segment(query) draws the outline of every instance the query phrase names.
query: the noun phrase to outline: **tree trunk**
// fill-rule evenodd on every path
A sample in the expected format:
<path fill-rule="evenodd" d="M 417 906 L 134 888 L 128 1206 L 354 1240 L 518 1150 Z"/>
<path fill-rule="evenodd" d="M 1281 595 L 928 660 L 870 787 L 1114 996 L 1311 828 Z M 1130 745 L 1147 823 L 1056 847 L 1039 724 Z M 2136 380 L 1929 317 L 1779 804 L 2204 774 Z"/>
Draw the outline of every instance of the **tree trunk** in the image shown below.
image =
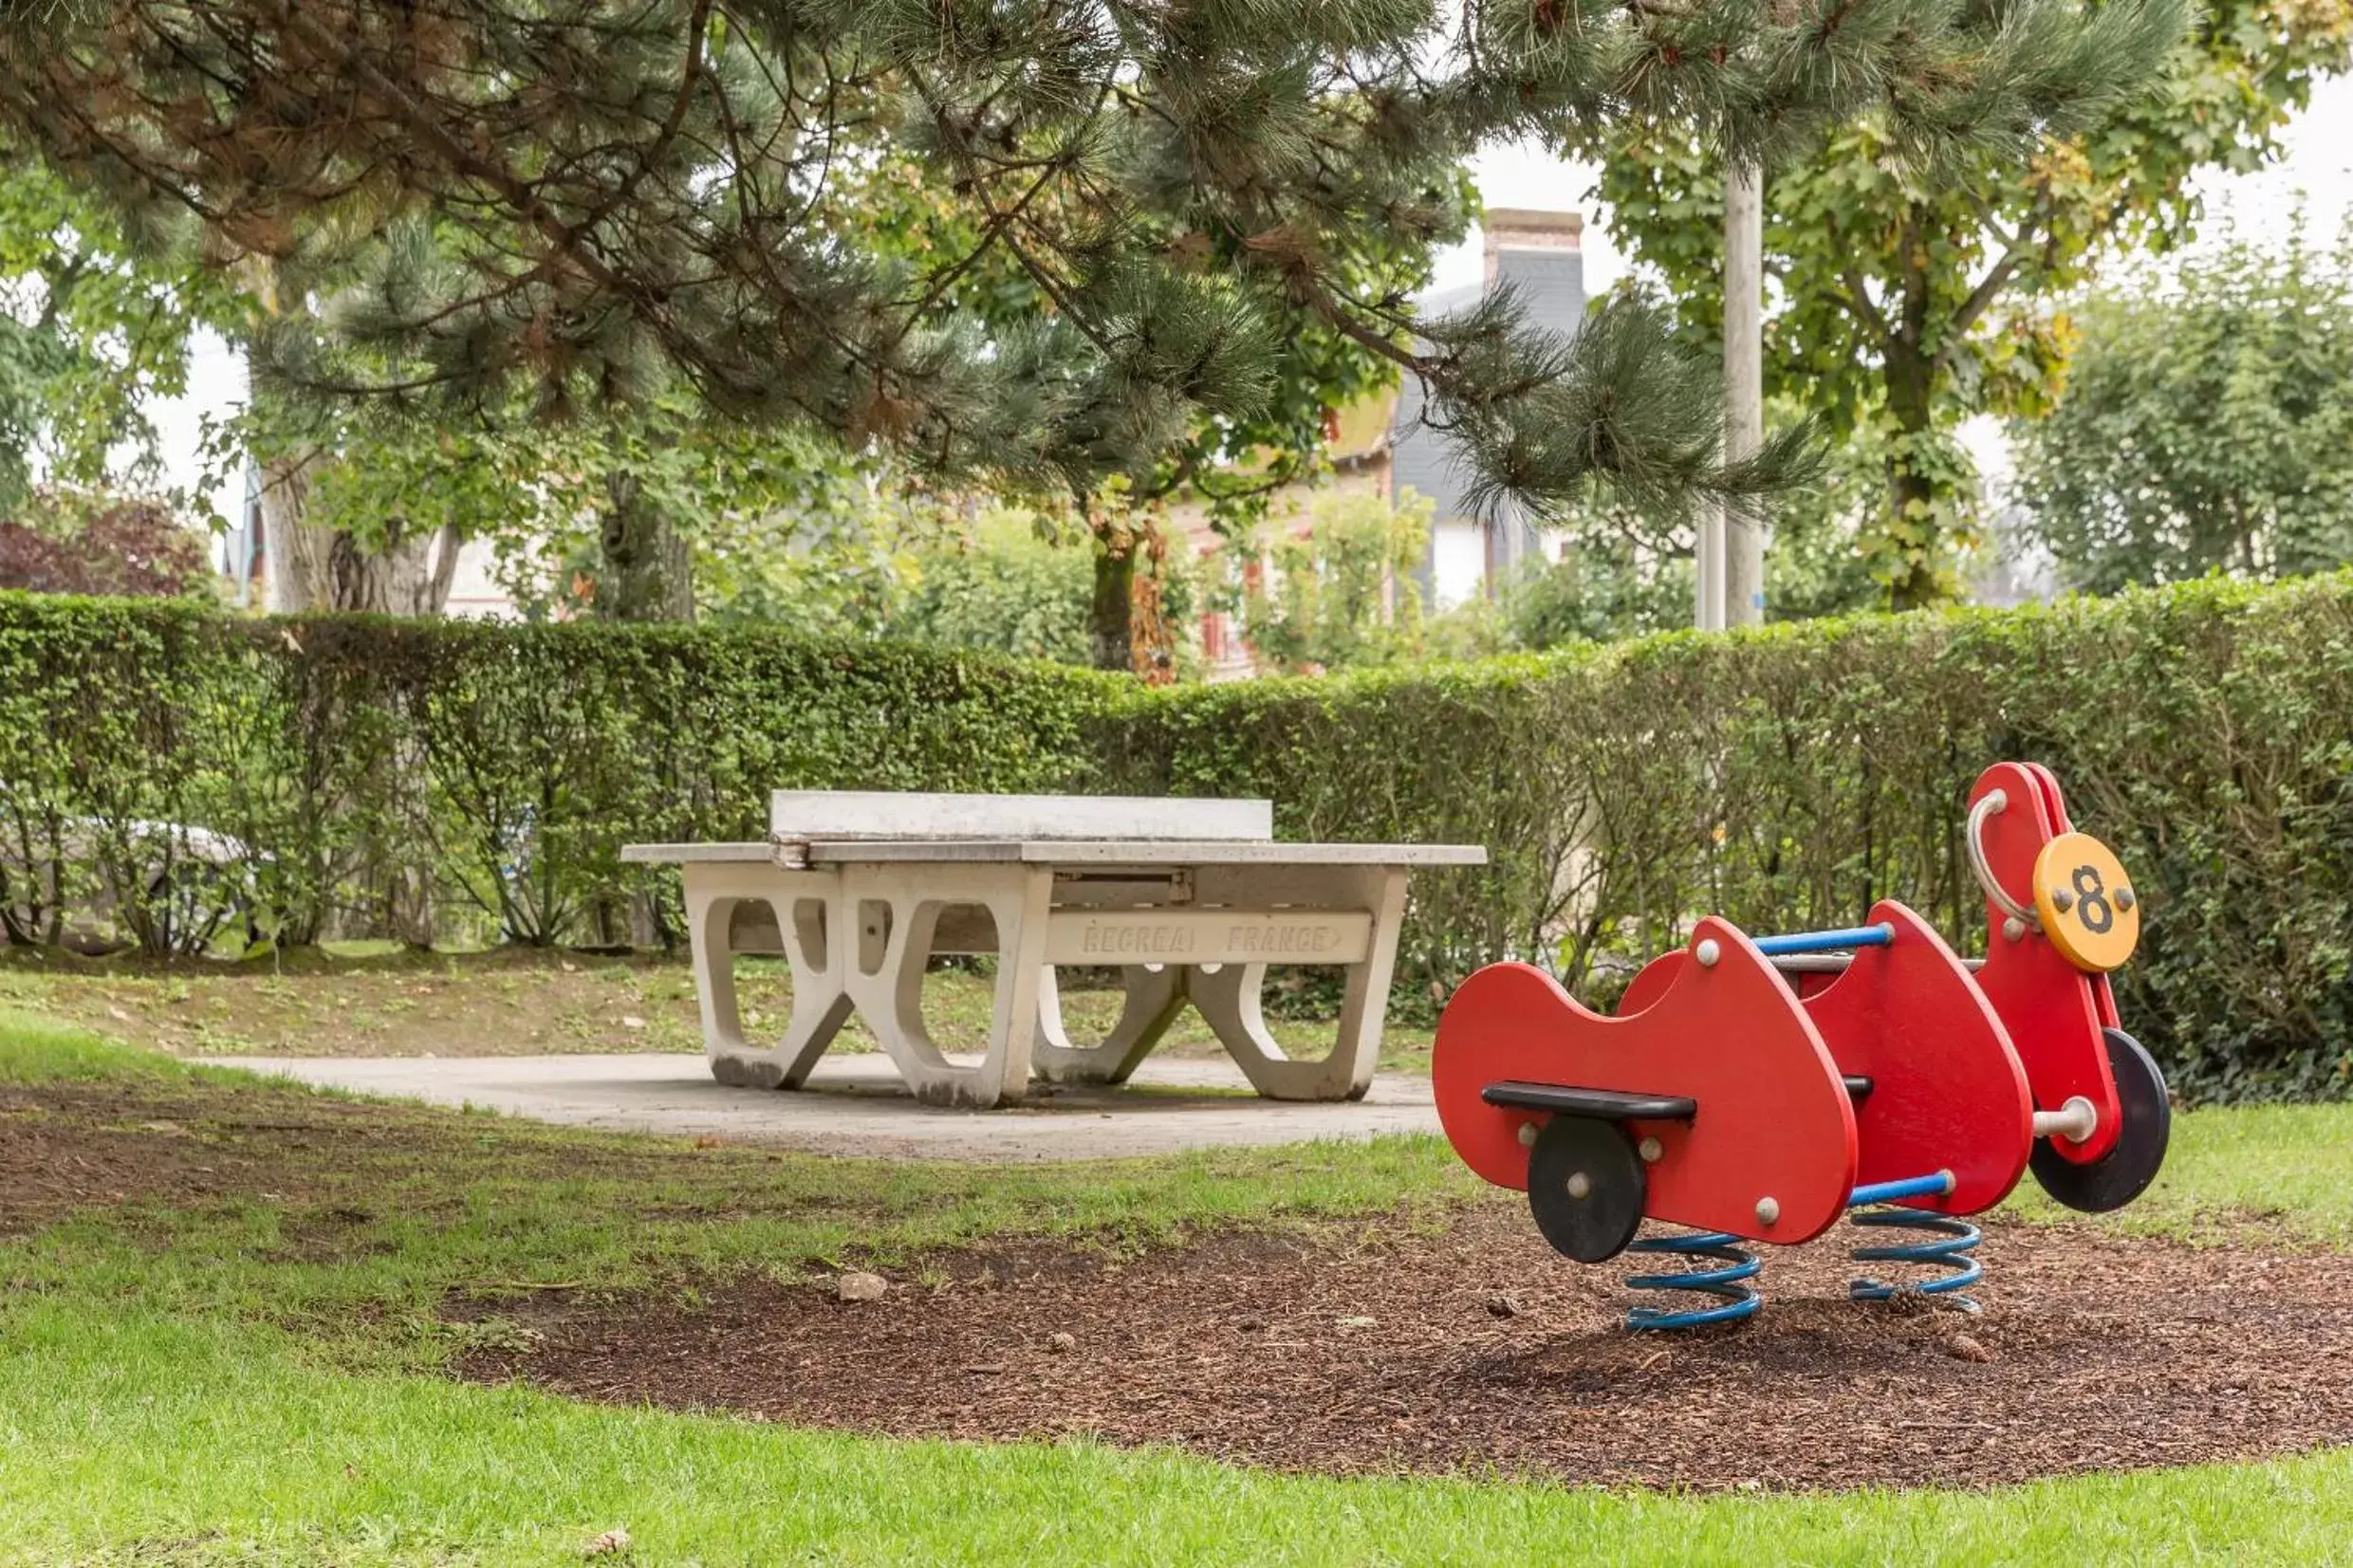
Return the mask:
<path fill-rule="evenodd" d="M 1089 633 L 1091 662 L 1096 669 L 1127 672 L 1134 669 L 1132 624 L 1135 584 L 1135 538 L 1124 526 L 1097 531 Z"/>
<path fill-rule="evenodd" d="M 1887 463 L 1887 515 L 1882 522 L 1897 558 L 1890 580 L 1890 607 L 1899 611 L 1928 606 L 1939 598 L 1937 560 L 1943 518 L 1936 477 L 1922 463 L 1932 444 L 1935 365 L 1925 345 L 1930 299 L 1925 217 L 1915 208 L 1906 217 L 1899 242 L 1903 271 L 1895 329 L 1883 350 L 1887 410 L 1897 430 Z"/>
<path fill-rule="evenodd" d="M 264 460 L 258 507 L 266 570 L 265 608 L 275 613 L 298 613 L 324 607 L 328 596 L 324 530 L 309 527 L 306 522 L 309 486 L 306 459 L 298 455 Z"/>
<path fill-rule="evenodd" d="M 1890 581 L 1890 607 L 1899 611 L 1926 607 L 1939 598 L 1937 560 L 1943 518 L 1937 483 L 1919 461 L 1932 440 L 1932 370 L 1925 356 L 1909 344 L 1890 343 L 1885 367 L 1888 410 L 1898 433 L 1887 460 L 1887 514 L 1883 522 L 1897 557 Z"/>
<path fill-rule="evenodd" d="M 352 534 L 306 521 L 309 482 L 306 456 L 287 456 L 265 462 L 260 503 L 269 609 L 277 613 L 360 612 L 404 616 L 436 615 L 446 606 L 461 545 L 454 529 L 446 526 L 430 533 L 412 534 L 402 519 L 390 520 L 381 550 L 367 551 Z"/>
<path fill-rule="evenodd" d="M 1131 564 L 1129 636 L 1131 668 L 1137 675 L 1152 686 L 1173 684 L 1176 678 L 1176 634 L 1167 618 L 1163 590 L 1166 581 L 1167 537 L 1155 526 L 1146 524 L 1131 555 L 1142 554 L 1146 569 L 1138 572 Z"/>
<path fill-rule="evenodd" d="M 691 551 L 668 512 L 647 494 L 639 475 L 625 470 L 607 472 L 605 483 L 610 503 L 601 527 L 602 570 L 592 606 L 599 618 L 612 620 L 692 622 L 695 617 Z"/>

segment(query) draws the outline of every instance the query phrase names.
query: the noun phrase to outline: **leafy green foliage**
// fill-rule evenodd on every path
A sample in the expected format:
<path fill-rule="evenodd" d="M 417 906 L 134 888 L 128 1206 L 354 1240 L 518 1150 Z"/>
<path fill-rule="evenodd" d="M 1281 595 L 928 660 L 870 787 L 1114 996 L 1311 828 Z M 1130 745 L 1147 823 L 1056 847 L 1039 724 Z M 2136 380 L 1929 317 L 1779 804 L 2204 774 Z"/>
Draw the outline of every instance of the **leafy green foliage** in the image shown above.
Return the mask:
<path fill-rule="evenodd" d="M 2323 570 L 2353 560 L 2353 519 L 2343 503 L 2353 490 L 2353 232 L 2317 249 L 2299 231 L 2276 253 L 2239 240 L 2181 264 L 2173 286 L 2118 289 L 2090 298 L 2074 318 L 2080 337 L 2063 400 L 2047 417 L 2011 425 L 2020 465 L 2016 491 L 2029 513 L 2025 534 L 2052 552 L 2067 583 L 2094 592 L 2196 577 L 2214 570 L 2261 578 Z"/>
<path fill-rule="evenodd" d="M 970 526 L 939 519 L 881 521 L 843 538 L 846 548 L 863 552 L 872 570 L 804 570 L 787 590 L 753 604 L 740 600 L 718 608 L 719 615 L 807 627 L 840 625 L 872 636 L 1081 665 L 1094 661 L 1088 624 L 1100 551 L 1090 529 L 1063 513 L 1000 506 L 988 508 Z M 1138 563 L 1172 629 L 1191 621 L 1197 595 L 1194 563 L 1180 543 Z M 1180 641 L 1172 653 L 1189 660 L 1191 645 Z"/>
<path fill-rule="evenodd" d="M 155 434 L 141 404 L 184 391 L 189 339 L 200 306 L 219 286 L 188 270 L 153 267 L 125 243 L 108 212 L 14 146 L 0 143 L 8 166 L 0 177 L 0 516 L 13 513 L 28 499 L 37 473 L 53 483 L 88 487 L 114 482 L 136 488 L 152 486 L 159 473 Z"/>
<path fill-rule="evenodd" d="M 1432 247 L 1462 230 L 1464 159 L 1489 139 L 1605 137 L 1632 115 L 1700 129 L 1745 157 L 1876 108 L 1907 157 L 1959 140 L 2005 144 L 2103 99 L 2178 30 L 2177 0 L 2017 0 L 1990 31 L 1960 0 L 1852 0 L 1829 9 L 1490 0 L 1460 8 L 1345 0 L 1306 6 L 1138 6 L 1085 0 L 782 7 L 732 0 L 594 0 L 554 9 L 517 0 L 450 0 L 427 23 L 367 4 L 120 0 L 40 21 L 13 14 L 0 62 L 0 118 L 131 213 L 198 212 L 215 259 L 282 270 L 285 299 L 332 294 L 325 323 L 290 308 L 260 334 L 261 360 L 285 384 L 495 410 L 525 391 L 545 411 L 642 400 L 681 383 L 720 414 L 897 446 L 923 468 L 1079 499 L 1121 477 L 1149 493 L 1214 450 L 1299 451 L 1317 408 L 1394 372 L 1420 379 L 1434 417 L 1457 432 L 1489 489 L 1546 508 L 1612 481 L 1645 502 L 1769 487 L 1792 466 L 1788 444 L 1726 469 L 1714 376 L 1679 360 L 1656 311 L 1625 303 L 1568 342 L 1531 328 L 1508 298 L 1446 322 L 1420 321 L 1411 302 Z M 879 169 L 918 171 L 914 198 L 873 212 Z"/>
<path fill-rule="evenodd" d="M 1532 566 L 1504 585 L 1494 646 L 1539 652 L 1577 641 L 1609 641 L 1685 627 L 1692 623 L 1694 522 L 1677 509 L 1662 513 L 1613 500 L 1565 510 L 1552 521 L 1562 549 L 1558 561 Z M 1888 594 L 1872 552 L 1882 536 L 1874 526 L 1883 489 L 1884 449 L 1873 429 L 1861 428 L 1829 446 L 1811 483 L 1783 492 L 1759 508 L 1767 518 L 1766 597 L 1768 620 L 1795 620 L 1883 607 Z M 1768 409 L 1770 425 L 1786 433 L 1805 422 L 1803 413 L 1782 398 Z"/>
<path fill-rule="evenodd" d="M 823 512 L 793 510 L 761 518 L 732 510 L 699 519 L 691 536 L 701 618 L 743 626 L 787 625 L 805 634 L 891 639 L 1080 665 L 1092 662 L 1088 624 L 1098 550 L 1088 529 L 1060 510 L 991 505 L 968 524 L 952 506 L 911 486 L 890 492 L 861 484 L 841 487 Z M 1142 566 L 1172 628 L 1191 623 L 1198 595 L 1195 564 L 1180 544 Z M 565 581 L 579 584 L 593 568 L 585 559 L 551 581 L 545 553 L 527 549 L 510 561 L 510 577 L 541 597 Z M 1174 653 L 1188 662 L 1193 649 L 1180 639 Z"/>
<path fill-rule="evenodd" d="M 440 903 L 530 942 L 586 932 L 595 909 L 646 892 L 676 920 L 671 874 L 619 863 L 622 842 L 756 838 L 767 790 L 792 785 L 1269 796 L 1287 838 L 1484 842 L 1491 867 L 1417 877 L 1394 1004 L 1425 1014 L 1471 967 L 1506 955 L 1539 961 L 1602 996 L 1711 910 L 1756 931 L 1849 924 L 1878 896 L 1903 897 L 1966 947 L 1982 941 L 1983 907 L 1958 848 L 1965 788 L 1988 761 L 2025 756 L 2057 768 L 2078 821 L 2117 848 L 2147 894 L 2147 932 L 2121 985 L 2124 1015 L 2193 1097 L 2353 1095 L 2353 788 L 2342 715 L 2353 710 L 2353 574 L 2269 586 L 2213 581 L 2029 610 L 1817 620 L 1715 637 L 1684 633 L 1464 666 L 1157 690 L 1084 672 L 933 649 L 807 639 L 763 629 L 236 619 L 169 604 L 0 595 L 0 893 L 13 940 L 43 940 L 47 907 L 102 882 L 162 948 L 173 931 L 143 878 L 157 850 L 138 822 L 189 822 L 233 836 L 257 903 L 288 941 L 325 923 L 382 931 L 403 878 L 425 868 Z"/>
<path fill-rule="evenodd" d="M 1293 673 L 1387 664 L 1423 655 L 1423 620 L 1418 587 L 1411 574 L 1421 564 L 1428 545 L 1434 504 L 1407 489 L 1393 504 L 1377 490 L 1325 490 L 1313 497 L 1304 523 L 1283 518 L 1262 527 L 1241 581 L 1227 584 L 1227 599 L 1239 611 L 1242 632 L 1262 670 Z"/>
<path fill-rule="evenodd" d="M 2227 0 L 2207 9 L 2151 92 L 2124 93 L 2140 79 L 2130 58 L 2150 41 L 2111 42 L 2112 53 L 2057 47 L 2044 58 L 2047 83 L 2075 77 L 2081 92 L 2070 114 L 2043 123 L 2029 157 L 2007 140 L 1975 149 L 1955 138 L 1926 161 L 1901 157 L 1908 132 L 1890 117 L 1872 115 L 1807 141 L 1792 139 L 1769 165 L 1766 185 L 1766 386 L 1815 412 L 1837 436 L 1862 429 L 1881 447 L 1886 490 L 1868 545 L 1874 569 L 1899 609 L 1953 598 L 1956 549 L 1973 544 L 1978 522 L 1973 470 L 1952 434 L 1968 415 L 1988 411 L 2031 416 L 2047 409 L 2061 383 L 2070 334 L 2048 303 L 2082 284 L 2118 243 L 2174 244 L 2190 233 L 2196 211 L 2188 177 L 2199 168 L 2251 169 L 2272 150 L 2274 133 L 2323 74 L 2344 66 L 2353 45 L 2353 9 L 2343 4 Z M 1723 176 L 1719 154 L 1685 121 L 1652 119 L 1598 146 L 1607 158 L 1600 191 L 1612 231 L 1667 283 L 1693 342 L 1712 344 L 1720 335 Z M 1973 8 L 1960 26 L 1990 49 L 2007 49 L 2051 22 L 2049 6 Z M 2119 7 L 2095 10 L 2098 28 L 2124 21 Z"/>
<path fill-rule="evenodd" d="M 1538 653 L 1580 642 L 1603 642 L 1668 631 L 1691 623 L 1694 590 L 1690 555 L 1656 555 L 1626 538 L 1596 534 L 1568 542 L 1558 561 L 1534 564 L 1505 584 L 1501 598 L 1503 628 L 1511 647 Z"/>
<path fill-rule="evenodd" d="M 885 607 L 877 626 L 881 635 L 945 646 L 973 648 L 1082 666 L 1091 661 L 1087 621 L 1094 590 L 1093 541 L 1069 536 L 1077 530 L 1017 509 L 998 508 L 984 516 L 968 535 L 936 539 L 909 558 L 910 570 L 898 596 Z"/>

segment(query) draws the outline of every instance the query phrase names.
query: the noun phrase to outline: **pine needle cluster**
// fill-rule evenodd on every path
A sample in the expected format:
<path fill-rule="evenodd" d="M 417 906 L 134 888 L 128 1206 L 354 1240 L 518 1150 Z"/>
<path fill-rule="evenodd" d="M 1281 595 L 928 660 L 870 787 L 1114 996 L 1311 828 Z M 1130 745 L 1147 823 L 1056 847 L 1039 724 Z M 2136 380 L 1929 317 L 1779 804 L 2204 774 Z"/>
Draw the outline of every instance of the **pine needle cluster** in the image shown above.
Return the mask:
<path fill-rule="evenodd" d="M 1797 457 L 1788 442 L 1732 469 L 1718 463 L 1718 388 L 1640 304 L 1611 305 L 1567 341 L 1536 330 L 1507 293 L 1450 321 L 1419 320 L 1411 300 L 1432 249 L 1463 230 L 1465 159 L 1498 138 L 1581 145 L 1628 116 L 1675 117 L 1748 159 L 1860 113 L 1882 116 L 1913 157 L 1955 143 L 2025 145 L 2143 82 L 2184 25 L 2180 0 L 88 0 L 0 20 L 0 119 L 55 162 L 113 194 L 127 212 L 192 213 L 223 265 L 255 265 L 315 304 L 260 334 L 260 352 L 291 385 L 491 407 L 526 389 L 547 410 L 643 397 L 683 379 L 721 415 L 798 423 L 905 450 L 927 468 L 1082 492 L 1109 475 L 1153 473 L 1203 430 L 1247 430 L 1275 403 L 1290 345 L 1316 332 L 1423 382 L 1430 416 L 1457 431 L 1486 491 L 1544 509 L 1606 482 L 1658 504 L 1778 484 Z"/>

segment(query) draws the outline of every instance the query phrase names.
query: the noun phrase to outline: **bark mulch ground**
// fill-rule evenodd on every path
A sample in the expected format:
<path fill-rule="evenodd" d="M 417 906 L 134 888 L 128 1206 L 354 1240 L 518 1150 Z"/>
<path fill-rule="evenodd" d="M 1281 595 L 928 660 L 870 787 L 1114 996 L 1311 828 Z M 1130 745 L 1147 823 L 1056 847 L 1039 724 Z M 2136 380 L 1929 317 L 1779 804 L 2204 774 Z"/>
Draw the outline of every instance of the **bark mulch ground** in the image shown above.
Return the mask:
<path fill-rule="evenodd" d="M 281 1173 L 281 1163 L 243 1149 L 225 1149 L 191 1134 L 191 1124 L 217 1110 L 193 1098 L 74 1086 L 39 1089 L 0 1088 L 0 1236 L 25 1233 L 80 1210 L 133 1203 L 185 1204 L 214 1198 Z"/>
<path fill-rule="evenodd" d="M 750 1281 L 703 1287 L 692 1307 L 671 1299 L 452 1302 L 453 1318 L 496 1313 L 533 1330 L 468 1355 L 460 1371 L 481 1380 L 521 1377 L 581 1398 L 732 1410 L 779 1421 L 902 1435 L 999 1440 L 1087 1433 L 1120 1444 L 1169 1444 L 1247 1465 L 1325 1472 L 1489 1472 L 1699 1489 L 2007 1484 L 2047 1475 L 2239 1459 L 2353 1441 L 2353 1280 L 2344 1255 L 2174 1244 L 2067 1227 L 1988 1226 L 1981 1315 L 1847 1301 L 1847 1228 L 1802 1249 L 1766 1249 L 1766 1312 L 1741 1327 L 1643 1336 L 1620 1329 L 1624 1266 L 1580 1268 L 1550 1253 L 1514 1203 L 1464 1209 L 1436 1235 L 1383 1227 L 1308 1237 L 1224 1236 L 1127 1261 L 1035 1245 L 950 1255 L 875 1302 L 843 1302 L 832 1289 Z"/>

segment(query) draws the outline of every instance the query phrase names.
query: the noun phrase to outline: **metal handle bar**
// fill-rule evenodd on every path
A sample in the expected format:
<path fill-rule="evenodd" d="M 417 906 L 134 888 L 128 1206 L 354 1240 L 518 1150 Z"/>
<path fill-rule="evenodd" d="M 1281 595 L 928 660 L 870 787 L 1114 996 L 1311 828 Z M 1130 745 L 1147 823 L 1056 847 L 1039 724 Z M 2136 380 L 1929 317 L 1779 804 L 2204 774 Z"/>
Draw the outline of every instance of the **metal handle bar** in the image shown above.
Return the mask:
<path fill-rule="evenodd" d="M 1995 789 L 1980 799 L 1972 809 L 1967 823 L 1966 839 L 1968 855 L 1973 873 L 1989 899 L 2009 916 L 2029 929 L 2040 931 L 2041 921 L 2035 910 L 2013 899 L 1995 878 L 1985 853 L 1982 841 L 1982 831 L 1985 821 L 2007 807 L 2006 791 Z"/>

